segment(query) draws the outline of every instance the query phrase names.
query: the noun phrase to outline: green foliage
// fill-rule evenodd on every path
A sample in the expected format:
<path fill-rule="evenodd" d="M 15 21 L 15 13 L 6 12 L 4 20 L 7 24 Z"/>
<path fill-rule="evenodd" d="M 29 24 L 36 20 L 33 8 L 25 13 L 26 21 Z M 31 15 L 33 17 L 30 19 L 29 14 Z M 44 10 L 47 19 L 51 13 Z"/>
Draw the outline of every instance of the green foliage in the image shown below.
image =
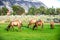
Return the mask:
<path fill-rule="evenodd" d="M 11 15 L 16 15 L 16 12 L 12 12 L 14 13 L 11 13 Z"/>
<path fill-rule="evenodd" d="M 44 6 L 42 6 L 39 8 L 31 7 L 28 12 L 28 14 L 34 15 L 41 14 L 45 14 L 46 12 L 46 10 Z"/>
<path fill-rule="evenodd" d="M 8 10 L 6 7 L 3 7 L 2 10 L 2 15 L 6 15 Z"/>
<path fill-rule="evenodd" d="M 60 8 L 57 8 L 56 10 L 56 14 L 60 14 Z"/>
<path fill-rule="evenodd" d="M 52 6 L 52 8 L 50 8 L 50 13 L 51 15 L 55 14 L 55 10 Z"/>
<path fill-rule="evenodd" d="M 35 7 L 31 7 L 28 11 L 28 14 L 32 15 L 36 14 L 35 13 L 36 8 Z"/>
<path fill-rule="evenodd" d="M 53 8 L 47 8 L 43 6 L 38 7 L 40 8 L 31 7 L 28 12 L 28 14 L 35 15 L 39 14 L 37 15 L 42 14 L 49 15 L 53 15 L 60 14 L 60 8 L 56 8 L 56 9 L 52 7 Z"/>
<path fill-rule="evenodd" d="M 35 11 L 35 15 L 40 14 L 40 9 L 36 9 Z"/>
<path fill-rule="evenodd" d="M 55 9 L 53 8 L 47 8 L 46 13 L 46 14 L 50 15 L 54 15 L 55 13 Z"/>
<path fill-rule="evenodd" d="M 2 13 L 2 9 L 0 7 L 0 16 Z"/>
<path fill-rule="evenodd" d="M 30 15 L 38 15 L 42 14 L 49 15 L 59 15 L 60 13 L 60 8 L 52 8 L 54 7 L 50 8 L 47 8 L 43 6 L 41 6 L 38 8 L 33 7 L 29 8 L 29 9 L 27 14 Z M 12 7 L 13 11 L 12 15 L 21 15 L 25 13 L 24 7 L 23 9 L 21 6 L 13 5 Z M 5 7 L 1 8 L 3 9 L 0 8 L 0 15 L 6 15 L 7 14 L 7 10 L 9 10 Z"/>
<path fill-rule="evenodd" d="M 1 9 L 0 7 L 0 15 L 6 15 L 8 10 L 6 7 L 2 7 Z"/>
<path fill-rule="evenodd" d="M 40 9 L 40 13 L 43 14 L 45 14 L 46 8 L 43 6 L 42 6 L 38 9 Z"/>
<path fill-rule="evenodd" d="M 47 8 L 46 13 L 46 15 L 49 15 L 50 13 L 50 9 Z"/>
<path fill-rule="evenodd" d="M 15 14 L 18 15 L 23 15 L 21 14 L 25 13 L 25 11 L 22 7 L 14 5 L 12 7 L 14 12 L 13 13 L 14 16 Z"/>

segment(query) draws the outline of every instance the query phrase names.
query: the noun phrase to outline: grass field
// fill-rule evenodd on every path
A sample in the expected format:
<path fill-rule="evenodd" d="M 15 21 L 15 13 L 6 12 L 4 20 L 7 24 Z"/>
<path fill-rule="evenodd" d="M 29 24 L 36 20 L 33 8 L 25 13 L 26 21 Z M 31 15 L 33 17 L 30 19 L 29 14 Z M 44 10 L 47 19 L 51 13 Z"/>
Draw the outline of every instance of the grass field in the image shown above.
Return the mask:
<path fill-rule="evenodd" d="M 38 30 L 32 30 L 32 28 L 27 28 L 26 29 L 27 25 L 28 24 L 24 24 L 22 28 L 22 31 L 21 32 L 17 32 L 18 28 L 16 27 L 15 27 L 13 32 L 10 28 L 10 31 L 6 31 L 5 28 L 6 28 L 8 23 L 3 23 L 5 24 L 0 24 L 0 40 L 60 40 L 60 25 L 59 24 L 55 24 L 55 28 L 54 29 L 50 29 L 50 28 L 49 24 L 44 24 L 44 28 L 42 30 L 39 26 Z M 34 25 L 30 26 L 32 27 Z"/>

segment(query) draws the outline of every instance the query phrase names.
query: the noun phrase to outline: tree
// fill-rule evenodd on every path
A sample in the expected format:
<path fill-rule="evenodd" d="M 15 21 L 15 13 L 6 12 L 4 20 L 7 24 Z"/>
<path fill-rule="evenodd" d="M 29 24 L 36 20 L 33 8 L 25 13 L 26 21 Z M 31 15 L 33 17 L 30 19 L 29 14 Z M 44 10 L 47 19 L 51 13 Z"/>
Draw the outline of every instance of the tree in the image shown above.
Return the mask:
<path fill-rule="evenodd" d="M 30 9 L 29 7 L 28 14 L 32 15 L 36 14 L 35 13 L 36 8 L 35 7 L 31 7 Z"/>
<path fill-rule="evenodd" d="M 45 14 L 46 10 L 47 9 L 43 6 L 40 6 L 39 10 L 40 8 L 40 14 Z"/>
<path fill-rule="evenodd" d="M 6 15 L 8 10 L 6 7 L 2 7 L 1 12 L 3 13 L 0 15 Z"/>
<path fill-rule="evenodd" d="M 2 9 L 0 7 L 0 16 L 2 13 Z"/>
<path fill-rule="evenodd" d="M 14 16 L 15 14 L 18 15 L 23 15 L 21 14 L 25 13 L 25 11 L 22 7 L 14 5 L 13 4 L 12 8 L 14 12 L 13 13 Z"/>
<path fill-rule="evenodd" d="M 53 8 L 50 8 L 50 12 L 52 13 L 49 14 L 54 15 L 55 13 L 55 8 L 51 7 Z"/>
<path fill-rule="evenodd" d="M 45 14 L 48 15 L 50 14 L 50 9 L 48 7 Z"/>
<path fill-rule="evenodd" d="M 60 14 L 60 8 L 56 8 L 56 14 Z"/>
<path fill-rule="evenodd" d="M 46 13 L 48 15 L 52 15 L 56 14 L 55 9 L 56 8 L 51 7 L 53 8 L 47 8 Z"/>

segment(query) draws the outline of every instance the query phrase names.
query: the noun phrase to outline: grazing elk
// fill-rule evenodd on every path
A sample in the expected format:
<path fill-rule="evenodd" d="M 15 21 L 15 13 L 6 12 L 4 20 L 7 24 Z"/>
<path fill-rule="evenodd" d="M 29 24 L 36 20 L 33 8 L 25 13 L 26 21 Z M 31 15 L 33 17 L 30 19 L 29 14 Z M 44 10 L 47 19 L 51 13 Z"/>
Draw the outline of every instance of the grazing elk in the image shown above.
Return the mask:
<path fill-rule="evenodd" d="M 36 21 L 34 26 L 33 27 L 33 31 L 35 27 L 38 28 L 36 27 L 41 26 L 42 29 L 43 27 L 43 21 L 41 20 L 37 20 L 39 21 Z"/>
<path fill-rule="evenodd" d="M 18 28 L 19 29 L 21 29 L 22 23 L 22 21 L 20 20 L 13 20 L 15 21 L 11 21 L 8 26 L 7 28 L 7 32 L 12 26 L 13 29 L 16 25 Z"/>
<path fill-rule="evenodd" d="M 51 21 L 50 24 L 50 28 L 53 29 L 54 27 L 54 21 Z"/>
<path fill-rule="evenodd" d="M 35 24 L 36 21 L 37 20 L 33 19 L 29 21 L 28 27 L 28 29 L 30 25 Z"/>

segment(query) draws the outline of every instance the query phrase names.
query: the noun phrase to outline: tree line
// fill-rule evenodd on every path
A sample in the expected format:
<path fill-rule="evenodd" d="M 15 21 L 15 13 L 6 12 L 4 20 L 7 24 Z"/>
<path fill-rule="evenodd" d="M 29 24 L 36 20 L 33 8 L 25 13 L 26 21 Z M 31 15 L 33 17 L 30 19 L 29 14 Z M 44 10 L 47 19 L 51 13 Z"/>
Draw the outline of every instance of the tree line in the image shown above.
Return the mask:
<path fill-rule="evenodd" d="M 20 6 L 14 5 L 12 7 L 13 11 L 14 12 L 10 14 L 13 15 L 23 15 L 21 14 L 30 15 L 44 15 L 42 14 L 47 15 L 59 15 L 60 13 L 60 8 L 56 8 L 52 7 L 51 8 L 47 8 L 43 6 L 38 7 L 40 8 L 33 7 L 29 8 L 28 12 L 26 13 L 24 8 Z M 1 9 L 0 7 L 0 15 L 6 15 L 8 10 L 6 7 L 2 7 Z"/>
<path fill-rule="evenodd" d="M 54 7 L 50 8 L 46 8 L 43 6 L 42 6 L 38 8 L 32 7 L 28 10 L 28 14 L 33 15 L 31 14 L 36 15 L 42 15 L 40 14 L 49 15 L 59 15 L 60 13 L 60 8 L 52 8 Z"/>

